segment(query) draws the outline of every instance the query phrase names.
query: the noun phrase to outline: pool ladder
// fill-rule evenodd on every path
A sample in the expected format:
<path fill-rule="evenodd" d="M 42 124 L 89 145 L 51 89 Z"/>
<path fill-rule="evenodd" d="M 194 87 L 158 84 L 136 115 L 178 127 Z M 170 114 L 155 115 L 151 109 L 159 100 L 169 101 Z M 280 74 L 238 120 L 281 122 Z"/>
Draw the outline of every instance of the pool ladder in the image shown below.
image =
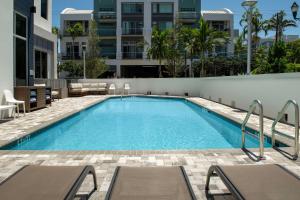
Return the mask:
<path fill-rule="evenodd" d="M 259 109 L 259 148 L 259 153 L 258 160 L 263 160 L 264 158 L 264 131 L 263 112 L 263 107 L 261 101 L 256 99 L 256 100 L 253 101 L 249 108 L 249 110 L 243 122 L 241 127 L 242 131 L 242 149 L 244 150 L 246 149 L 245 144 L 245 136 L 247 131 L 246 129 L 246 125 L 248 122 L 250 118 L 250 117 L 256 109 L 257 106 Z"/>
<path fill-rule="evenodd" d="M 272 125 L 272 147 L 276 149 L 275 143 L 276 137 L 275 139 L 276 134 L 280 135 L 281 136 L 286 137 L 290 139 L 294 140 L 294 155 L 291 155 L 292 159 L 295 160 L 298 158 L 299 152 L 299 107 L 298 103 L 294 100 L 288 100 L 281 111 L 279 113 Z M 275 129 L 277 124 L 284 115 L 286 111 L 289 107 L 291 105 L 295 106 L 294 107 L 295 113 L 295 124 L 294 122 L 295 135 L 294 137 L 281 132 Z M 283 152 L 287 154 L 289 153 Z"/>

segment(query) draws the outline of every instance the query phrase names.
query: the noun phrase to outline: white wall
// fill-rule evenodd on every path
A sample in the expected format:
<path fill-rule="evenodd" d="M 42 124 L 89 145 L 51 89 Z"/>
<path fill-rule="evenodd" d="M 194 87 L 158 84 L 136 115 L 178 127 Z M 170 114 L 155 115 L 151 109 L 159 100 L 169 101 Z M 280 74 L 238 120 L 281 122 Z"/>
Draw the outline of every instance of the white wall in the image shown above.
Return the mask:
<path fill-rule="evenodd" d="M 9 0 L 1 0 L 0 13 L 0 26 L 2 29 L 0 32 L 0 87 L 0 105 L 4 103 L 3 100 L 3 91 L 4 89 L 8 89 L 13 90 L 13 35 L 13 23 L 14 25 L 13 18 L 14 20 L 13 13 L 13 2 L 15 1 Z"/>
<path fill-rule="evenodd" d="M 197 78 L 191 79 L 187 78 L 165 79 L 131 79 L 85 80 L 89 82 L 97 82 L 116 83 L 117 87 L 122 88 L 125 83 L 129 83 L 132 89 L 130 93 L 139 94 L 145 94 L 150 91 L 154 94 L 164 94 L 168 91 L 170 95 L 179 95 L 183 96 L 185 92 L 189 92 L 190 96 L 203 97 L 217 102 L 222 97 L 222 103 L 228 105 L 232 105 L 232 101 L 235 101 L 236 108 L 247 110 L 249 106 L 254 99 L 259 99 L 263 102 L 265 116 L 275 118 L 277 114 L 282 108 L 286 101 L 290 99 L 294 99 L 300 103 L 300 73 L 293 73 L 289 74 L 275 74 L 251 76 L 216 77 L 214 78 Z M 288 112 L 289 123 L 293 123 L 294 119 L 292 108 Z M 84 80 L 80 80 L 80 82 L 84 82 Z"/>
<path fill-rule="evenodd" d="M 52 0 L 48 0 L 48 15 L 47 19 L 45 19 L 42 17 L 41 16 L 41 0 L 34 0 L 34 5 L 36 8 L 36 13 L 34 15 L 34 24 L 39 27 L 49 32 L 52 32 Z"/>

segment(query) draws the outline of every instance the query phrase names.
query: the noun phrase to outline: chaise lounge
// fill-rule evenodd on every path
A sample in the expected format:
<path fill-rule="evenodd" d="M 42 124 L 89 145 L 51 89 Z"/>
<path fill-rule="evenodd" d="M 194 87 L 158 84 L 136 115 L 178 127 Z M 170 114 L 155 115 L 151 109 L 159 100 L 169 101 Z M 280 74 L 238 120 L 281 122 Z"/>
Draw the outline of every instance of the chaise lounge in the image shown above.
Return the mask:
<path fill-rule="evenodd" d="M 72 200 L 76 197 L 88 199 L 97 189 L 96 177 L 94 168 L 91 166 L 62 167 L 60 166 L 25 166 L 9 177 L 0 184 L 0 198 L 10 200 L 59 200 Z M 94 182 L 94 187 L 90 193 L 77 195 L 77 193 L 80 187 L 87 175 L 92 175 Z"/>
<path fill-rule="evenodd" d="M 120 200 L 147 199 L 164 200 L 168 199 L 177 200 L 196 200 L 195 196 L 192 189 L 187 176 L 183 167 L 117 167 L 114 175 L 108 192 L 105 199 L 108 200 Z"/>
<path fill-rule="evenodd" d="M 209 193 L 209 186 L 210 180 L 212 176 L 218 176 L 223 182 L 227 187 L 231 194 L 227 194 L 235 199 L 244 200 L 268 200 L 275 199 L 294 200 L 300 198 L 300 179 L 294 174 L 285 168 L 279 165 L 243 165 L 239 166 L 211 166 L 208 173 L 206 185 L 206 192 L 208 199 L 213 199 L 221 194 L 214 195 Z"/>

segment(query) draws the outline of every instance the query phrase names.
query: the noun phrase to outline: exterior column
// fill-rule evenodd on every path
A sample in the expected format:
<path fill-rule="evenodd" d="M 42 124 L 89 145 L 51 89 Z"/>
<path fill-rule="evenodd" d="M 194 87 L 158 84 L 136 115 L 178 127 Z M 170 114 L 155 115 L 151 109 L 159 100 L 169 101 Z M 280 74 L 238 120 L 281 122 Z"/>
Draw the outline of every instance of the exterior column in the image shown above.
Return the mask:
<path fill-rule="evenodd" d="M 122 59 L 122 36 L 121 38 L 122 34 L 122 11 L 121 4 L 122 6 L 121 2 L 122 3 L 121 1 L 117 1 L 117 23 L 116 30 L 117 42 L 116 46 L 117 50 L 116 55 L 116 59 L 117 61 Z"/>
<path fill-rule="evenodd" d="M 147 59 L 147 50 L 151 45 L 152 26 L 152 1 L 144 1 L 144 28 L 143 32 L 144 38 L 146 42 L 146 45 L 144 47 L 144 53 L 143 58 L 146 59 Z"/>

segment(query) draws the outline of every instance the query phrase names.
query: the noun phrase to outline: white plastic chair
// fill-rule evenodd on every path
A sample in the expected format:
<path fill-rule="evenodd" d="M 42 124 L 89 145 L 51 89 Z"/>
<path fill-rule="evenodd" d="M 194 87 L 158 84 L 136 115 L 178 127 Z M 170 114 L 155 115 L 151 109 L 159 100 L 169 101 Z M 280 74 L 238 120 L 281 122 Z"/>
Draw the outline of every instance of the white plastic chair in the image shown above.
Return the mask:
<path fill-rule="evenodd" d="M 127 95 L 129 95 L 130 85 L 127 83 L 124 84 L 124 90 L 123 92 L 124 96 L 127 90 Z"/>
<path fill-rule="evenodd" d="M 19 105 L 23 105 L 23 109 L 24 115 L 25 116 L 26 111 L 25 106 L 25 102 L 23 101 L 16 100 L 13 95 L 11 91 L 9 90 L 4 90 L 4 94 L 6 101 L 9 105 L 16 105 L 17 109 L 18 117 L 19 115 Z"/>
<path fill-rule="evenodd" d="M 8 110 L 12 109 L 12 115 L 15 120 L 15 112 L 16 106 L 14 105 L 0 105 L 0 112 L 6 110 Z M 0 113 L 0 119 L 2 119 L 2 113 Z"/>
<path fill-rule="evenodd" d="M 115 84 L 111 84 L 109 88 L 109 91 L 113 91 L 114 96 L 115 94 L 116 88 Z"/>

